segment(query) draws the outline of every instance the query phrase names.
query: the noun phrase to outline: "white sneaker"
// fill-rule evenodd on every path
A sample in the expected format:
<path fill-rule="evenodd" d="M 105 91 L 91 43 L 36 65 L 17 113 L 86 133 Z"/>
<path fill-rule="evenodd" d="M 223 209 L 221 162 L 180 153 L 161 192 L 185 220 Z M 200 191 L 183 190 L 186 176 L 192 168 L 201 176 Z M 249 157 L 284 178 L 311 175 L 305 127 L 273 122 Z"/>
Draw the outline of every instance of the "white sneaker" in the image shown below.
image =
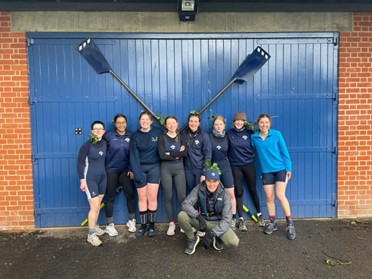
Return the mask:
<path fill-rule="evenodd" d="M 136 232 L 136 220 L 134 219 L 130 220 L 129 219 L 126 225 L 128 226 L 128 231 L 134 233 L 132 232 Z"/>
<path fill-rule="evenodd" d="M 204 237 L 206 233 L 201 231 L 197 231 L 196 234 L 196 235 L 200 237 Z"/>
<path fill-rule="evenodd" d="M 105 234 L 105 231 L 100 228 L 99 225 L 95 225 L 95 233 L 97 236 L 101 236 L 101 235 Z"/>
<path fill-rule="evenodd" d="M 193 226 L 192 229 L 193 233 L 197 232 L 197 231 Z M 183 229 L 181 228 L 180 227 L 180 232 L 183 233 L 185 233 Z"/>
<path fill-rule="evenodd" d="M 103 243 L 102 242 L 96 234 L 97 233 L 92 233 L 94 234 L 88 235 L 87 240 L 88 242 L 94 246 L 99 246 Z"/>
<path fill-rule="evenodd" d="M 114 223 L 109 223 L 111 224 L 107 225 L 104 231 L 110 236 L 117 236 L 118 234 L 118 233 L 114 226 Z"/>
<path fill-rule="evenodd" d="M 174 222 L 170 222 L 169 225 L 169 227 L 167 233 L 168 236 L 172 236 L 175 235 L 176 226 Z"/>

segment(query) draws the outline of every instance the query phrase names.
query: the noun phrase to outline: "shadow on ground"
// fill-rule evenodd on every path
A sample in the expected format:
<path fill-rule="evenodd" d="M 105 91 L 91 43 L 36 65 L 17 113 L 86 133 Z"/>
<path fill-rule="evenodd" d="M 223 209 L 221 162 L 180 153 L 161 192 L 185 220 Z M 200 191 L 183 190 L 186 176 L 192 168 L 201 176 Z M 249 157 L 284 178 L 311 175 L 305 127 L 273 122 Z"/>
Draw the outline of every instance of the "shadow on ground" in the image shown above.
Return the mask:
<path fill-rule="evenodd" d="M 280 221 L 278 231 L 269 236 L 264 234 L 261 229 L 253 222 L 248 223 L 248 233 L 237 232 L 241 242 L 237 249 L 226 248 L 219 253 L 213 249 L 205 250 L 199 245 L 194 255 L 184 255 L 185 236 L 177 230 L 176 236 L 170 237 L 166 235 L 166 224 L 157 224 L 158 234 L 153 239 L 145 236 L 141 239 L 135 239 L 134 235 L 128 232 L 126 226 L 117 226 L 120 235 L 116 237 L 102 236 L 103 245 L 95 248 L 86 242 L 87 228 L 49 229 L 26 233 L 0 232 L 0 239 L 0 278 L 204 278 L 318 278 L 372 278 L 372 219 L 354 220 L 343 220 L 296 220 L 297 238 L 292 241 L 286 240 L 285 223 Z"/>

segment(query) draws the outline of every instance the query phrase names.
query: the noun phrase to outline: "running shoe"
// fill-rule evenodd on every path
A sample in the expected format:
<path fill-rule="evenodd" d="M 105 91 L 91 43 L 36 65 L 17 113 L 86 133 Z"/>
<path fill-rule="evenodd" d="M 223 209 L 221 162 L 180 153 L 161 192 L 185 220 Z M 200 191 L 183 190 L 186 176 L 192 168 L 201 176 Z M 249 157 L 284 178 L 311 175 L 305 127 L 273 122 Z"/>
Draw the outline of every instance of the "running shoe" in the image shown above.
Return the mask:
<path fill-rule="evenodd" d="M 194 254 L 194 253 L 199 242 L 200 242 L 200 238 L 198 236 L 194 236 L 196 237 L 192 239 L 187 241 L 185 250 L 183 251 L 187 254 L 190 255 Z"/>
<path fill-rule="evenodd" d="M 99 246 L 103 243 L 102 242 L 96 234 L 97 233 L 92 233 L 94 234 L 88 235 L 87 240 L 88 242 L 94 246 Z"/>
<path fill-rule="evenodd" d="M 115 228 L 114 223 L 109 223 L 111 224 L 107 225 L 104 231 L 110 236 L 117 236 L 118 234 L 117 230 Z"/>

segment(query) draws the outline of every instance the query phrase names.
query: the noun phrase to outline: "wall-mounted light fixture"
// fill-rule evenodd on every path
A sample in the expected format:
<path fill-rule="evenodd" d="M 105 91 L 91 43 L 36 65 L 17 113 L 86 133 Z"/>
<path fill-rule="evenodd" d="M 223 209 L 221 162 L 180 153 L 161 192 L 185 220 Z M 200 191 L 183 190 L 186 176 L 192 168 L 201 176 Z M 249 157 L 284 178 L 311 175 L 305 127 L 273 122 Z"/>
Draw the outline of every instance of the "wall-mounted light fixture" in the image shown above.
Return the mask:
<path fill-rule="evenodd" d="M 180 21 L 194 21 L 197 13 L 198 12 L 199 0 L 178 0 L 177 9 L 179 16 Z"/>

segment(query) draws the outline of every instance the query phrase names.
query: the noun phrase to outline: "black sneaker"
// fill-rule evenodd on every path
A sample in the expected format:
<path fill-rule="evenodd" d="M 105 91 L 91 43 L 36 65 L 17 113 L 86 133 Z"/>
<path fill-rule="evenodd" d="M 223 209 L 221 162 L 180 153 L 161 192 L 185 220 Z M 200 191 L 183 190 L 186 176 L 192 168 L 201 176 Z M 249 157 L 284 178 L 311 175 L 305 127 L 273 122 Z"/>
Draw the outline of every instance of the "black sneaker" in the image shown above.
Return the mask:
<path fill-rule="evenodd" d="M 265 234 L 272 234 L 274 230 L 275 232 L 277 229 L 277 224 L 275 221 L 274 223 L 270 222 L 271 223 L 266 224 L 264 231 Z"/>
<path fill-rule="evenodd" d="M 286 229 L 287 231 L 287 237 L 290 241 L 291 240 L 295 239 L 296 235 L 296 233 L 295 228 L 293 224 L 289 224 L 291 225 L 288 225 Z"/>
<path fill-rule="evenodd" d="M 213 240 L 213 246 L 215 250 L 219 251 L 223 250 L 224 246 L 223 241 L 218 237 L 214 237 Z"/>
<path fill-rule="evenodd" d="M 200 237 L 199 236 L 195 236 L 195 238 L 187 241 L 185 250 L 184 251 L 186 254 L 191 255 L 195 252 L 196 248 L 196 247 L 200 241 Z"/>
<path fill-rule="evenodd" d="M 156 231 L 154 227 L 150 227 L 148 230 L 147 235 L 149 237 L 154 237 L 156 235 Z"/>
<path fill-rule="evenodd" d="M 135 237 L 137 238 L 141 238 L 147 231 L 147 226 L 143 226 L 141 225 L 140 229 L 136 231 L 138 232 L 135 233 Z"/>

